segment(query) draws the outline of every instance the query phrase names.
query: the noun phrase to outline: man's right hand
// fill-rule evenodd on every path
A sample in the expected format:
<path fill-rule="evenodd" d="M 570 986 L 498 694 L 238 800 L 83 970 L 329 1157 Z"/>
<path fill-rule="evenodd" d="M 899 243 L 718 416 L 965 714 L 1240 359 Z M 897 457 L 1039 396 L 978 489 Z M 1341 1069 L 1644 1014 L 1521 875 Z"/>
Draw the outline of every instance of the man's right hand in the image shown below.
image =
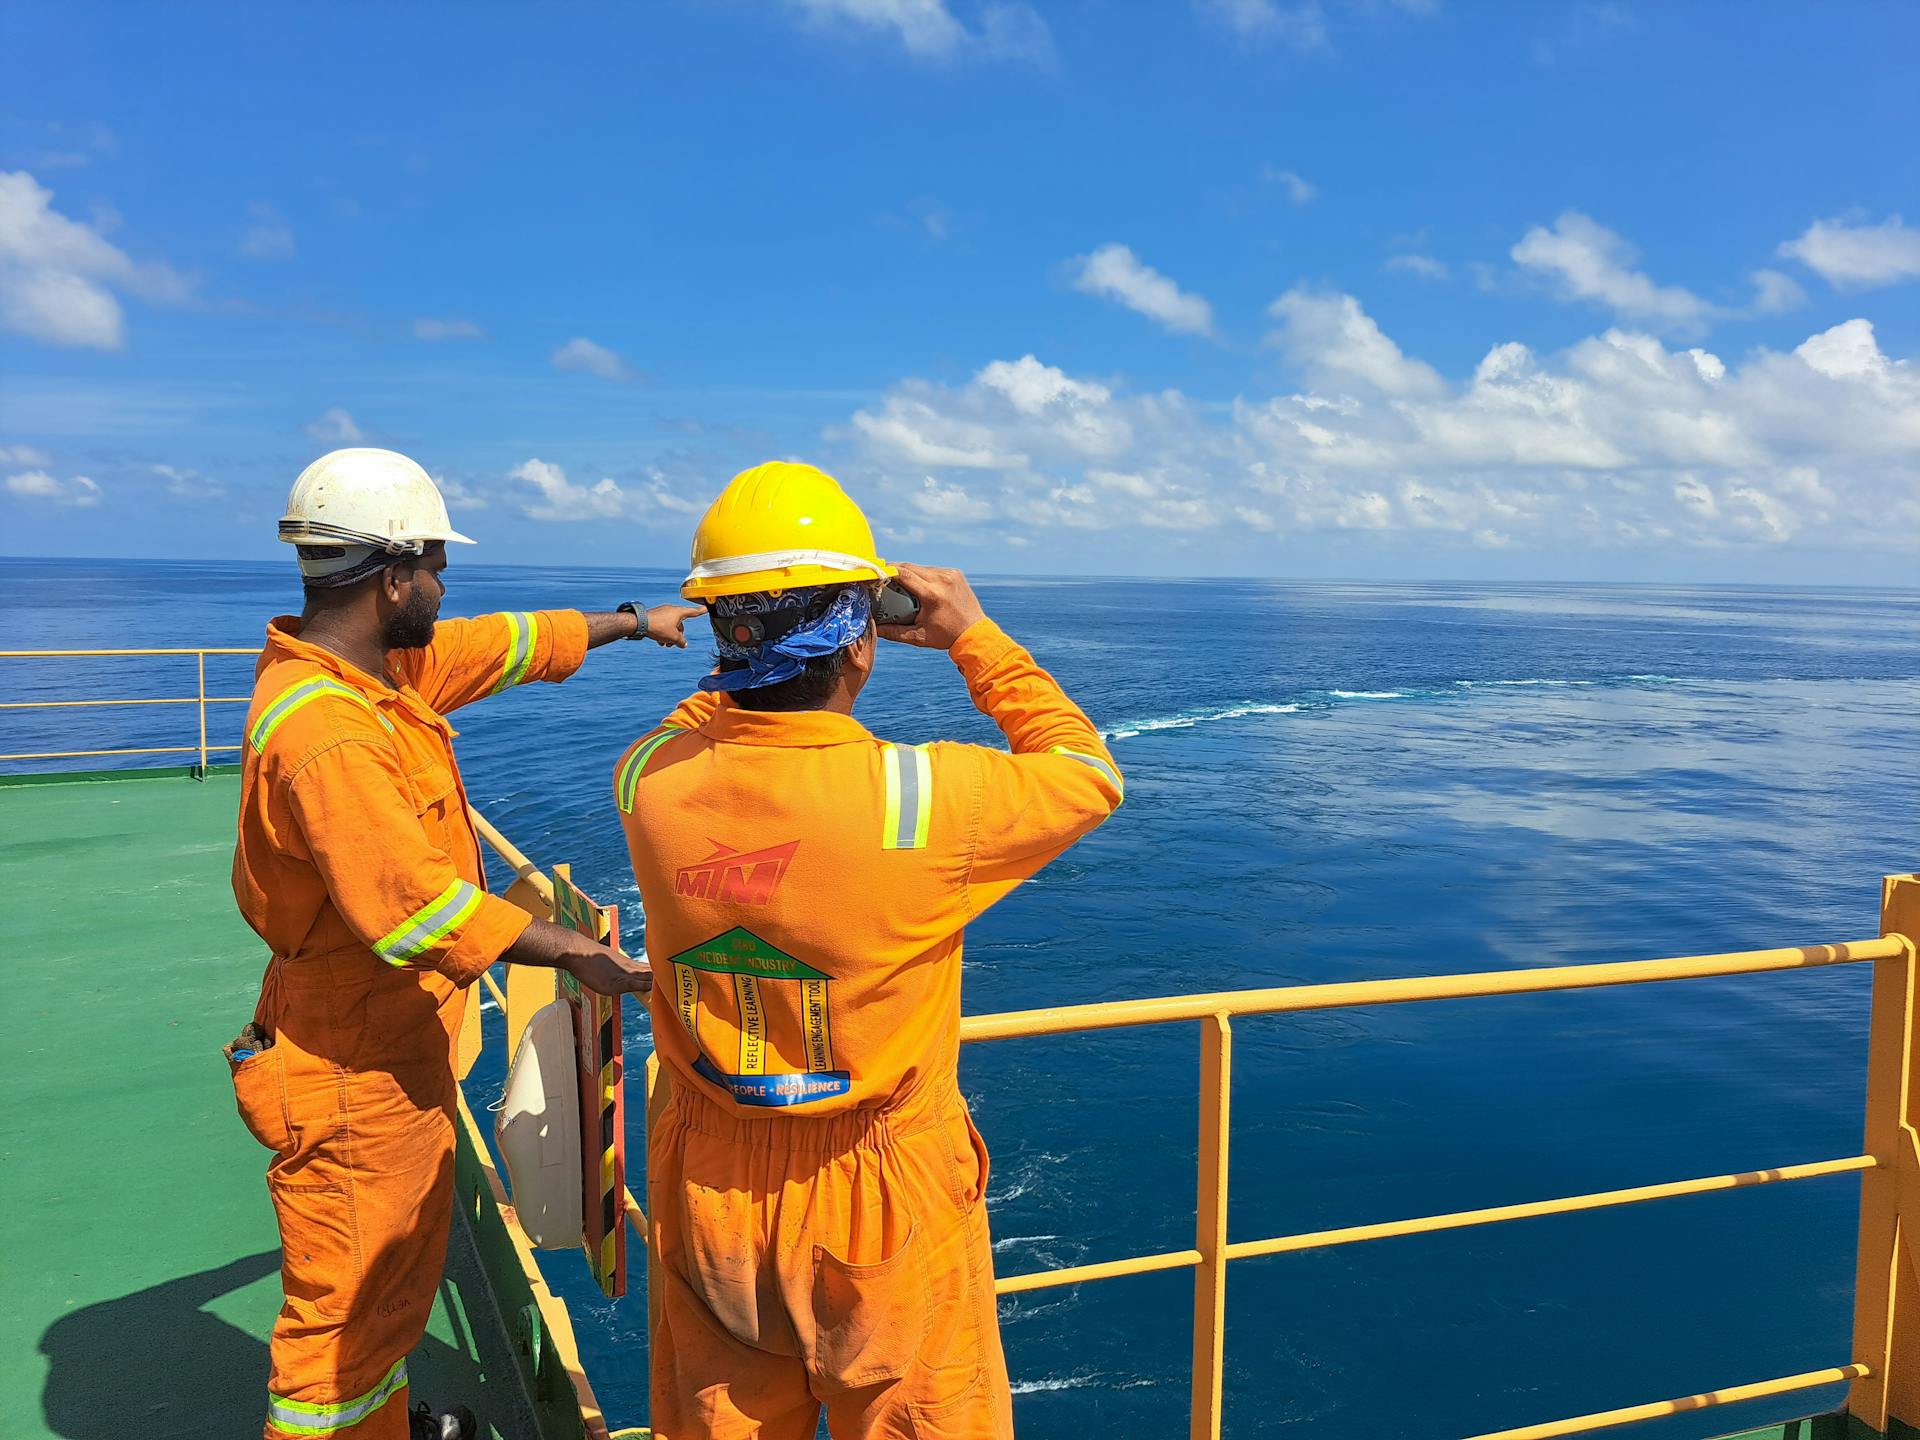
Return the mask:
<path fill-rule="evenodd" d="M 645 961 L 638 961 L 603 945 L 569 955 L 565 968 L 586 988 L 604 995 L 615 996 L 626 993 L 644 995 L 651 991 L 653 980 L 651 969 Z"/>
<path fill-rule="evenodd" d="M 958 570 L 901 563 L 898 567 L 898 581 L 920 603 L 920 613 L 914 624 L 901 626 L 877 625 L 880 638 L 920 647 L 948 650 L 969 627 L 985 618 L 984 611 L 964 575 Z"/>

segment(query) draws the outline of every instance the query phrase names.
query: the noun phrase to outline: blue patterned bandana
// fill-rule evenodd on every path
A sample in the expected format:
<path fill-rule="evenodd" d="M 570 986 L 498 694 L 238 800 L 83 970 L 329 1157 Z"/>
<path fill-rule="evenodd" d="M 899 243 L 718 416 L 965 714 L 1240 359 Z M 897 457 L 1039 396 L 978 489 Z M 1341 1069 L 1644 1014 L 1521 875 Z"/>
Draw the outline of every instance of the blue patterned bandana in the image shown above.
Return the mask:
<path fill-rule="evenodd" d="M 700 682 L 701 690 L 729 692 L 778 684 L 801 675 L 806 660 L 831 655 L 861 639 L 869 627 L 872 599 L 867 585 L 854 583 L 828 598 L 833 587 L 802 587 L 776 595 L 761 593 L 718 597 L 713 604 L 712 616 L 718 652 L 723 659 L 745 662 L 745 667 L 706 676 Z M 778 616 L 785 623 L 793 611 L 805 611 L 805 617 L 783 634 L 758 644 L 741 644 L 733 639 L 727 621 L 742 615 Z"/>

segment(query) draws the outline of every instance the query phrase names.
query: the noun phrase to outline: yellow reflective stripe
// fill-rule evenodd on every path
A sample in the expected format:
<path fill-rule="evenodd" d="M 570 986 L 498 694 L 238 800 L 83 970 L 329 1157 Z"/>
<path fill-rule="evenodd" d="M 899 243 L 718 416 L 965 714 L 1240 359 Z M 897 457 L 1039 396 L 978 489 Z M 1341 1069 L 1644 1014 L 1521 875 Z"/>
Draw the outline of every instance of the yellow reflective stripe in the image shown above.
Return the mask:
<path fill-rule="evenodd" d="M 256 752 L 262 752 L 274 732 L 294 713 L 313 701 L 328 695 L 336 695 L 347 699 L 376 715 L 386 725 L 385 719 L 364 696 L 347 686 L 323 676 L 311 676 L 282 691 L 261 713 L 249 734 L 249 740 Z"/>
<path fill-rule="evenodd" d="M 742 1075 L 759 1075 L 765 1073 L 765 1014 L 757 977 L 736 973 L 734 980 L 737 996 L 741 1035 L 738 1073 Z"/>
<path fill-rule="evenodd" d="M 508 612 L 503 617 L 509 625 L 509 646 L 502 674 L 491 693 L 498 693 L 523 681 L 537 645 L 537 614 L 530 612 Z"/>
<path fill-rule="evenodd" d="M 359 1424 L 379 1409 L 408 1383 L 404 1357 L 392 1367 L 377 1385 L 363 1395 L 348 1400 L 324 1404 L 291 1400 L 269 1392 L 267 1420 L 277 1428 L 297 1434 L 324 1435 Z"/>
<path fill-rule="evenodd" d="M 373 945 L 373 951 L 394 966 L 405 965 L 423 954 L 469 918 L 481 902 L 482 892 L 464 880 L 456 879 L 428 904 L 422 907 Z"/>
<path fill-rule="evenodd" d="M 1124 784 L 1116 768 L 1104 759 L 1098 756 L 1074 750 L 1064 746 L 1054 746 L 1050 753 L 1059 754 L 1078 761 L 1096 770 L 1109 781 L 1124 800 Z"/>
<path fill-rule="evenodd" d="M 631 813 L 637 790 L 637 783 L 648 761 L 656 750 L 667 740 L 685 732 L 676 727 L 665 727 L 639 741 L 620 767 L 616 783 L 616 801 L 621 813 Z"/>
<path fill-rule="evenodd" d="M 924 748 L 883 743 L 883 766 L 885 777 L 885 806 L 882 849 L 925 848 L 929 832 L 932 801 L 930 756 Z"/>

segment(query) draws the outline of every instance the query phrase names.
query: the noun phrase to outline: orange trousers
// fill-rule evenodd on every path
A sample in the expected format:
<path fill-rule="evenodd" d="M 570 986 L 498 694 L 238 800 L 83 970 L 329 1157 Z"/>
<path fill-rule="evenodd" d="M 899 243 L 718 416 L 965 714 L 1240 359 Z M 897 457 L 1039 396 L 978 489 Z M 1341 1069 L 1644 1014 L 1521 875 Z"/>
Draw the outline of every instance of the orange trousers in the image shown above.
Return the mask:
<path fill-rule="evenodd" d="M 353 984 L 366 959 L 350 957 L 337 968 L 342 988 L 323 995 L 335 966 L 323 958 L 270 967 L 257 1017 L 276 1042 L 232 1072 L 241 1116 L 254 1137 L 274 1152 L 266 1177 L 281 1234 L 284 1305 L 273 1327 L 265 1440 L 311 1440 L 339 1435 L 355 1440 L 408 1440 L 406 1358 L 423 1338 L 444 1268 L 452 1210 L 455 1086 L 445 1033 L 428 996 L 418 1026 L 402 1023 L 403 1013 L 420 1008 L 399 986 Z"/>
<path fill-rule="evenodd" d="M 648 1190 L 653 1243 L 651 1421 L 657 1440 L 814 1440 L 822 1406 L 834 1440 L 1004 1440 L 1012 1435 L 1011 1398 L 998 1330 L 984 1193 L 989 1168 L 985 1149 L 950 1078 L 937 1093 L 896 1110 L 739 1119 L 679 1085 L 649 1133 Z"/>

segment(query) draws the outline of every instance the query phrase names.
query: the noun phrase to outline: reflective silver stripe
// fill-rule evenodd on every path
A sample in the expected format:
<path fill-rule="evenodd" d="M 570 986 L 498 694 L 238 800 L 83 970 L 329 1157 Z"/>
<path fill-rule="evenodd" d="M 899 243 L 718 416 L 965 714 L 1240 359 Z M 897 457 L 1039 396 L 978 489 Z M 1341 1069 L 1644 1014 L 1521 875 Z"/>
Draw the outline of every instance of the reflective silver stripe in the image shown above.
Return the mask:
<path fill-rule="evenodd" d="M 455 880 L 433 900 L 375 944 L 372 949 L 390 964 L 403 965 L 416 958 L 444 937 L 478 907 L 482 892 L 464 880 Z"/>
<path fill-rule="evenodd" d="M 270 737 L 290 715 L 312 701 L 325 695 L 336 694 L 378 715 L 372 704 L 356 691 L 324 676 L 313 676 L 282 691 L 258 717 L 248 737 L 256 751 L 263 751 Z"/>
<path fill-rule="evenodd" d="M 307 1435 L 326 1435 L 358 1424 L 371 1415 L 408 1384 L 404 1357 L 394 1365 L 387 1374 L 372 1390 L 354 1399 L 328 1404 L 294 1401 L 269 1393 L 267 1419 L 274 1427 L 293 1433 Z"/>
<path fill-rule="evenodd" d="M 882 849 L 922 849 L 927 843 L 932 799 L 930 757 L 923 747 L 888 744 L 883 747 L 886 782 L 886 800 Z"/>
<path fill-rule="evenodd" d="M 1110 763 L 1100 757 L 1076 751 L 1063 746 L 1055 746 L 1051 753 L 1062 755 L 1080 762 L 1093 768 L 1106 778 L 1124 798 L 1124 785 L 1118 772 Z"/>
<path fill-rule="evenodd" d="M 717 559 L 693 565 L 687 580 L 727 577 L 763 571 L 789 569 L 805 565 L 833 570 L 879 574 L 881 566 L 876 560 L 842 552 L 814 549 L 793 549 Z"/>
<path fill-rule="evenodd" d="M 501 677 L 490 693 L 498 693 L 523 681 L 537 641 L 537 616 L 530 612 L 507 612 L 503 618 L 508 622 L 510 633 L 509 646 Z"/>
<path fill-rule="evenodd" d="M 669 739 L 684 732 L 676 727 L 666 727 L 649 737 L 643 737 L 621 768 L 616 785 L 617 808 L 623 813 L 631 813 L 640 776 L 653 753 Z"/>

